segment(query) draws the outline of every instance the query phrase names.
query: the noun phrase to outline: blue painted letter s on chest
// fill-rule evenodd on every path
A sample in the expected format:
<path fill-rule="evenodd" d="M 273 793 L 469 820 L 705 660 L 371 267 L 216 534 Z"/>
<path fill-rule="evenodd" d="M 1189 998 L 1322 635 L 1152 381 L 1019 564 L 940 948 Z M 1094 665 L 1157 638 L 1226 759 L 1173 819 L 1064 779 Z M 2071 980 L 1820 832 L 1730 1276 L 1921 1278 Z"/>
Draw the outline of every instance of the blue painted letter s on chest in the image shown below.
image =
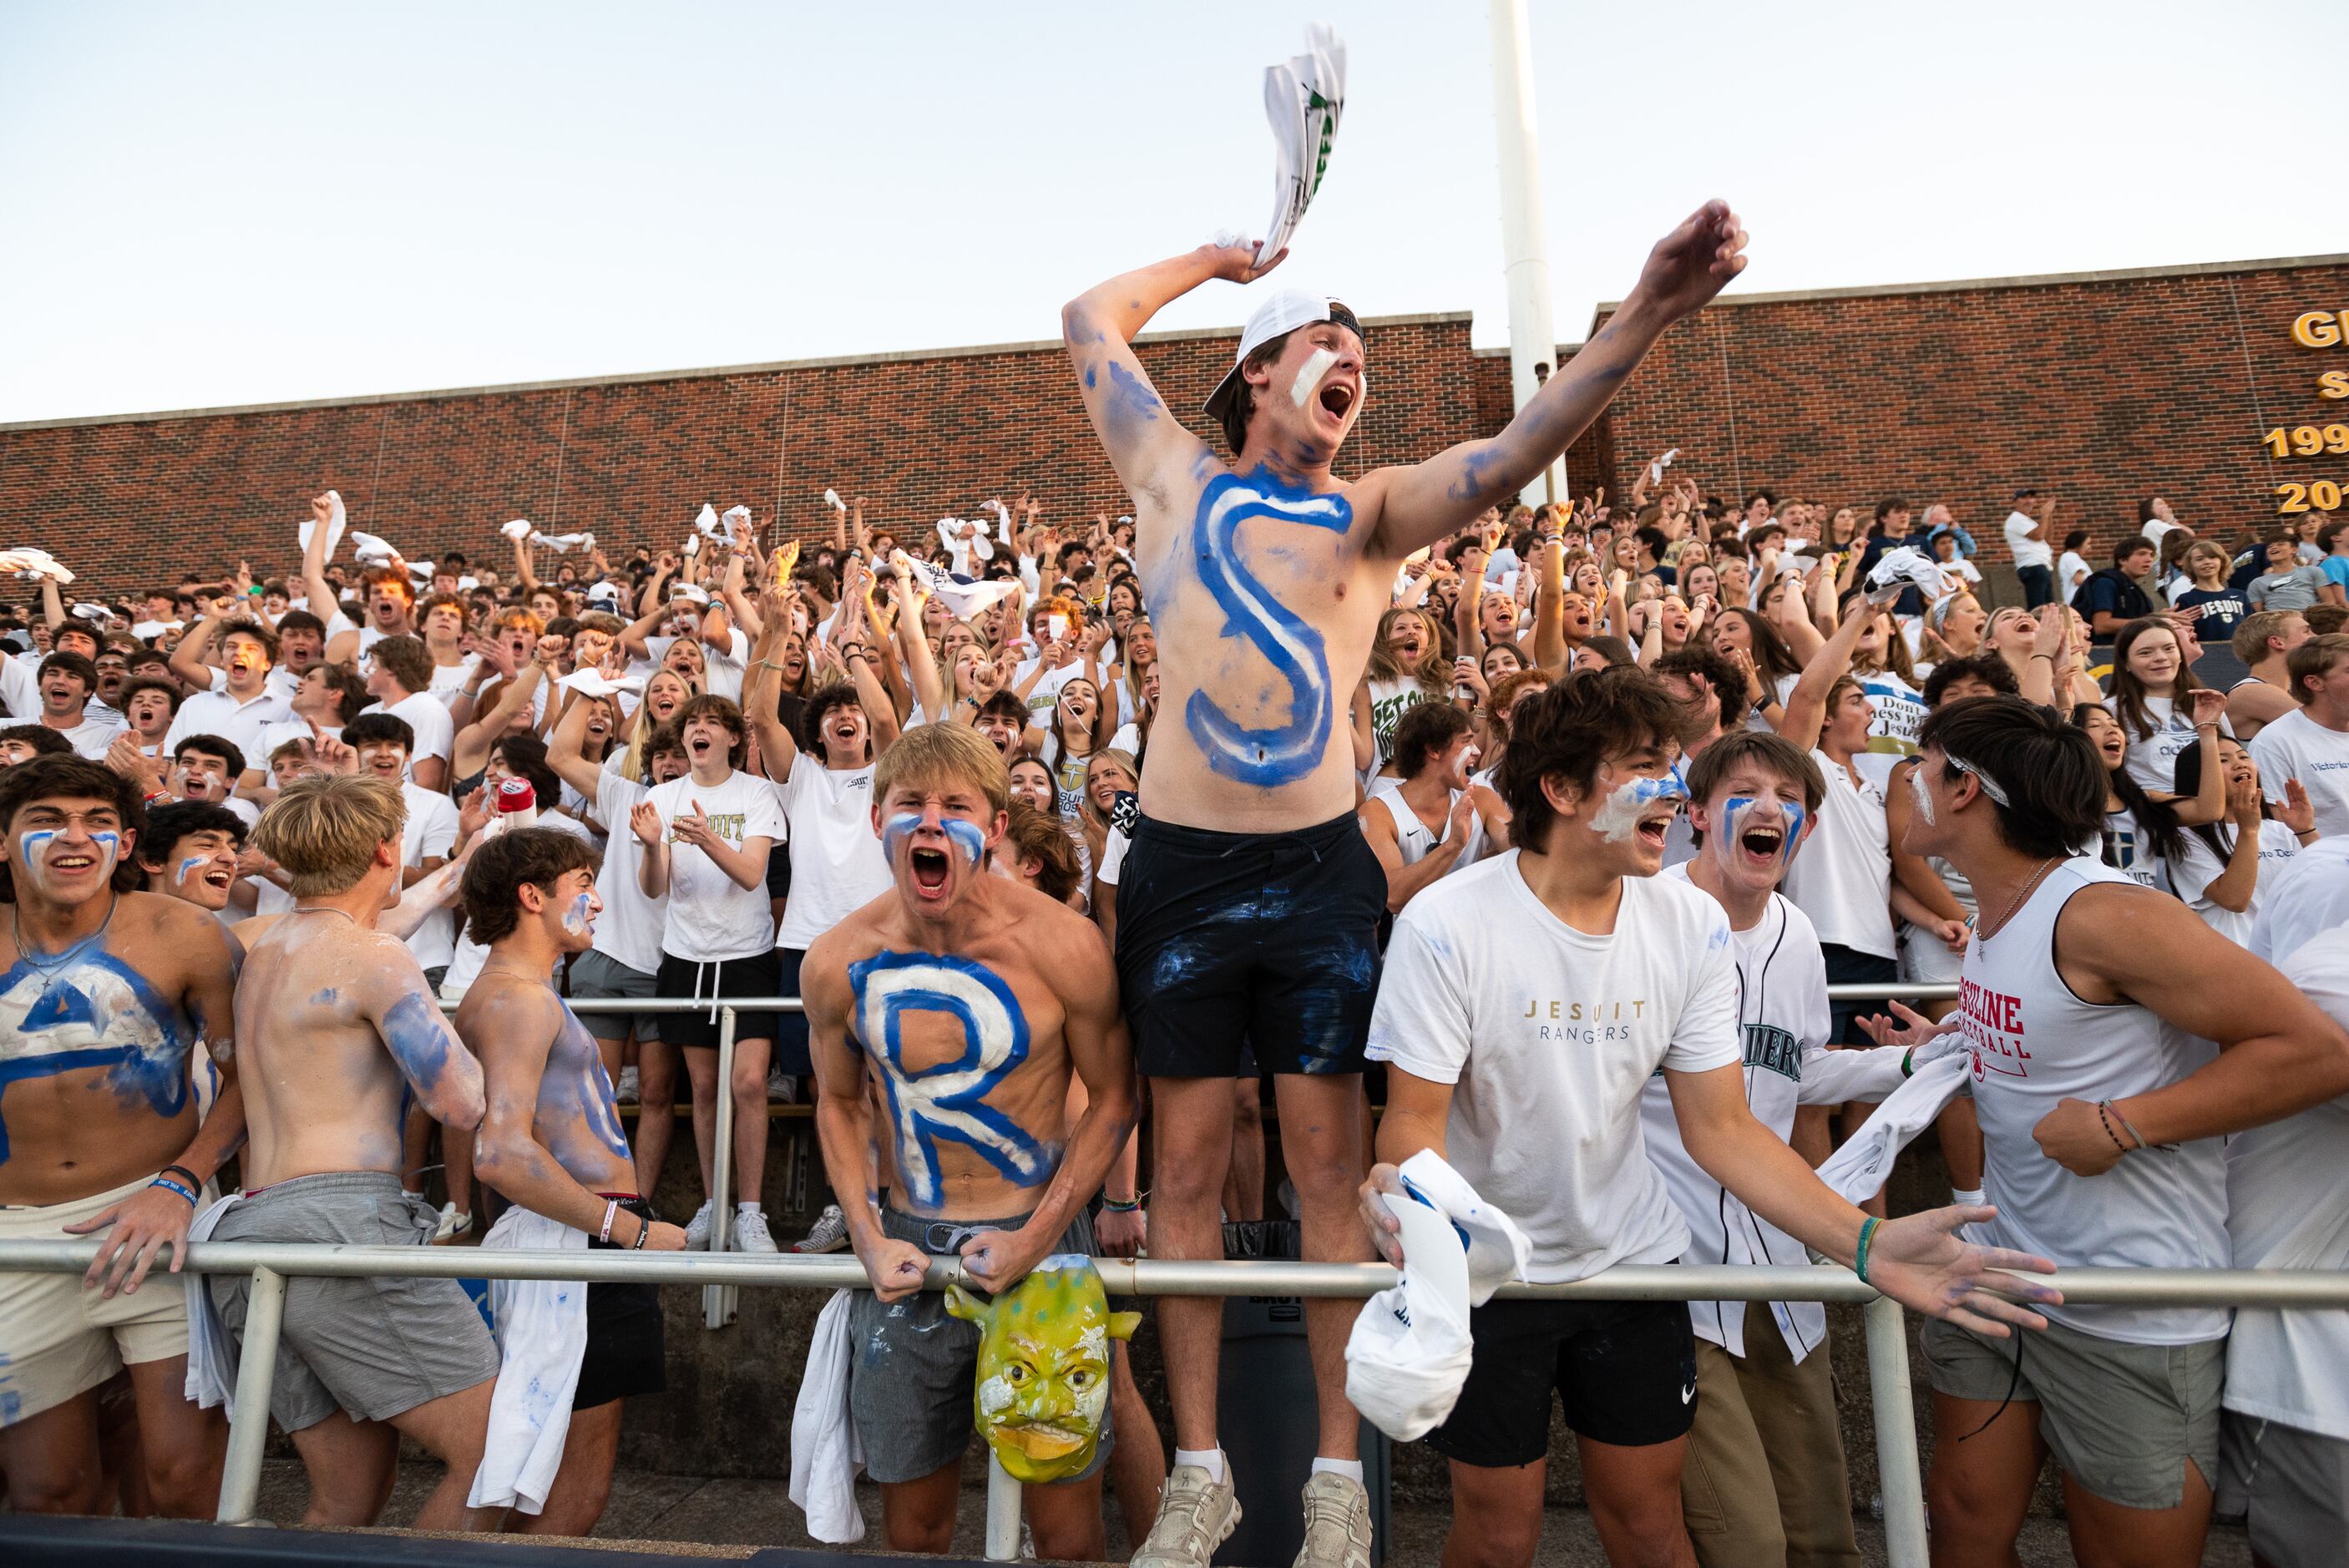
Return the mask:
<path fill-rule="evenodd" d="M 1323 636 L 1279 600 L 1238 558 L 1235 542 L 1240 522 L 1259 517 L 1346 533 L 1353 521 L 1350 505 L 1341 494 L 1317 495 L 1279 486 L 1262 471 L 1244 479 L 1223 473 L 1206 483 L 1198 503 L 1193 542 L 1200 581 L 1226 615 L 1223 634 L 1251 642 L 1289 689 L 1286 721 L 1251 729 L 1233 718 L 1203 690 L 1193 690 L 1185 713 L 1187 730 L 1215 773 L 1267 789 L 1290 782 L 1310 771 L 1325 754 L 1332 725 L 1334 694 Z"/>

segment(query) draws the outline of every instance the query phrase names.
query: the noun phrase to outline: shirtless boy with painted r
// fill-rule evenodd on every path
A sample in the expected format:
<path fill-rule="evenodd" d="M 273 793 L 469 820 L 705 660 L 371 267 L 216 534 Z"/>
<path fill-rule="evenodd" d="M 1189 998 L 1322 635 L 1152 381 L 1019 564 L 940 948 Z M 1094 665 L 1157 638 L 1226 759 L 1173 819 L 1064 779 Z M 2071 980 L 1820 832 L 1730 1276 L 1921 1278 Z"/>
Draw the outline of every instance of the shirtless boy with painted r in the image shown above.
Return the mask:
<path fill-rule="evenodd" d="M 286 872 L 296 903 L 252 946 L 235 1001 L 249 1097 L 244 1196 L 217 1221 L 213 1240 L 422 1246 L 433 1237 L 438 1215 L 424 1200 L 402 1194 L 399 1179 L 403 1096 L 409 1094 L 443 1125 L 471 1130 L 484 1115 L 482 1070 L 440 1013 L 415 957 L 375 922 L 399 892 L 405 808 L 398 784 L 368 776 L 302 779 L 285 789 L 254 830 L 253 843 Z M 312 1483 L 306 1523 L 369 1525 L 388 1497 L 401 1434 L 413 1437 L 448 1469 L 414 1522 L 418 1530 L 489 1529 L 503 1510 L 468 1511 L 465 1500 L 481 1453 L 498 1351 L 471 1301 L 453 1279 L 290 1277 L 270 1411 L 292 1436 Z M 250 1281 L 240 1274 L 212 1276 L 211 1294 L 232 1330 L 242 1336 Z"/>
<path fill-rule="evenodd" d="M 69 755 L 42 757 L 0 771 L 0 1238 L 39 1239 L 103 1233 L 99 1255 L 88 1274 L 0 1273 L 0 1461 L 12 1507 L 20 1512 L 106 1512 L 96 1390 L 126 1366 L 134 1393 L 146 1486 L 160 1513 L 209 1518 L 217 1501 L 226 1423 L 186 1399 L 187 1295 L 178 1281 L 147 1277 L 160 1254 L 178 1270 L 199 1194 L 243 1138 L 243 1113 L 232 1064 L 235 944 L 215 920 L 195 905 L 140 891 L 139 841 L 147 821 L 138 788 L 100 764 Z M 224 1080 L 210 1117 L 200 1118 L 190 1057 L 202 1038 Z"/>
<path fill-rule="evenodd" d="M 947 1315 L 943 1295 L 919 1291 L 930 1255 L 959 1253 L 969 1275 L 990 1293 L 1009 1288 L 1049 1255 L 1096 1252 L 1086 1206 L 1133 1128 L 1136 1088 L 1109 957 L 1096 928 L 1071 909 L 988 870 L 988 851 L 1008 826 L 1009 772 L 992 744 L 967 727 L 932 724 L 910 730 L 881 757 L 873 784 L 874 819 L 895 885 L 816 941 L 802 965 L 818 1088 L 817 1120 L 828 1173 L 874 1291 L 858 1295 L 852 1316 L 851 1408 L 883 1500 L 885 1541 L 891 1551 L 945 1553 L 953 1534 L 962 1459 L 971 1432 L 978 1329 Z M 1096 1560 L 1104 1553 L 1100 1480 L 1112 1445 L 1105 1419 L 1099 1452 L 1084 1473 L 1063 1482 L 1026 1488 L 1026 1514 L 1043 1558 Z M 877 1084 L 898 1183 L 885 1212 L 872 1189 L 869 1075 Z M 1072 1075 L 1090 1099 L 1072 1129 L 1064 1111 Z"/>

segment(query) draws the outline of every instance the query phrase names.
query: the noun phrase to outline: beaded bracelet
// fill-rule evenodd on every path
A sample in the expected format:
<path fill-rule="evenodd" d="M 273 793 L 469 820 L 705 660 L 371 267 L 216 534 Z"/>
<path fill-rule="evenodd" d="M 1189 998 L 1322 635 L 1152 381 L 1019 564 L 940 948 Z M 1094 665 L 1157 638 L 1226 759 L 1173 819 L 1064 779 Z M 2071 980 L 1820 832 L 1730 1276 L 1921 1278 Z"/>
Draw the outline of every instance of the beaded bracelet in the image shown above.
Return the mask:
<path fill-rule="evenodd" d="M 2112 1125 L 2110 1101 L 2100 1101 L 2095 1103 L 2100 1123 L 2119 1151 L 2124 1156 L 2132 1150 L 2128 1145 L 2123 1142 L 2118 1133 Z"/>
<path fill-rule="evenodd" d="M 1862 1284 L 1868 1284 L 1868 1261 L 1870 1240 L 1875 1230 L 1884 1222 L 1881 1219 L 1871 1215 L 1864 1218 L 1856 1250 L 1855 1273 Z"/>
<path fill-rule="evenodd" d="M 150 1184 L 150 1187 L 161 1187 L 170 1190 L 181 1197 L 193 1206 L 199 1202 L 198 1192 L 168 1176 L 159 1174 Z"/>

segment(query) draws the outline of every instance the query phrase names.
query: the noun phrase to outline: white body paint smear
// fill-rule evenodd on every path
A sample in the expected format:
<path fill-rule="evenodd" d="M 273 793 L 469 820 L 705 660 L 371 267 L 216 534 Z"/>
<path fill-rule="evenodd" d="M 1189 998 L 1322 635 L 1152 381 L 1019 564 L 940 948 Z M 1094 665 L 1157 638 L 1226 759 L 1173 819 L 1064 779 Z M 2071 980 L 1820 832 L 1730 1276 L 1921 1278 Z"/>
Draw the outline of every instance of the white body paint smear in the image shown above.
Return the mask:
<path fill-rule="evenodd" d="M 1326 348 L 1317 348 L 1300 368 L 1292 386 L 1291 396 L 1294 406 L 1301 409 L 1316 393 L 1321 381 L 1338 360 L 1338 355 Z"/>

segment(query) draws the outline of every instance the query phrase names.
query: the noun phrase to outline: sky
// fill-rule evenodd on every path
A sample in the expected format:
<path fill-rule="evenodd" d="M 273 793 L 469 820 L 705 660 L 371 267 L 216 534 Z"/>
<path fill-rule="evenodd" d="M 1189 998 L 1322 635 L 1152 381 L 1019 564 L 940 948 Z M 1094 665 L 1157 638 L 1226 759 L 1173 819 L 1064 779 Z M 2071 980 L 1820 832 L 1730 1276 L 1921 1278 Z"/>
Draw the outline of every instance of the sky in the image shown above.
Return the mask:
<path fill-rule="evenodd" d="M 391 392 L 1051 338 L 1061 304 L 1095 282 L 1236 228 L 1261 233 L 1273 208 L 1262 67 L 1299 49 L 1308 21 L 1334 21 L 1350 48 L 1348 103 L 1324 185 L 1278 279 L 1342 295 L 1362 315 L 1470 309 L 1479 346 L 1507 342 L 1485 6 L 1200 0 L 1181 6 L 881 5 L 78 5 L 18 0 L 0 6 L 0 421 Z M 1597 302 L 1622 297 L 1652 242 L 1707 197 L 1729 199 L 1754 236 L 1741 289 L 1759 292 L 2339 253 L 2349 236 L 2330 165 L 2349 11 L 2339 0 L 2248 0 L 2230 5 L 2096 0 L 1626 6 L 1530 0 L 1546 225 L 1557 336 L 1578 341 Z M 1162 311 L 1156 327 L 1227 326 L 1245 318 L 1249 293 L 1213 283 Z"/>

